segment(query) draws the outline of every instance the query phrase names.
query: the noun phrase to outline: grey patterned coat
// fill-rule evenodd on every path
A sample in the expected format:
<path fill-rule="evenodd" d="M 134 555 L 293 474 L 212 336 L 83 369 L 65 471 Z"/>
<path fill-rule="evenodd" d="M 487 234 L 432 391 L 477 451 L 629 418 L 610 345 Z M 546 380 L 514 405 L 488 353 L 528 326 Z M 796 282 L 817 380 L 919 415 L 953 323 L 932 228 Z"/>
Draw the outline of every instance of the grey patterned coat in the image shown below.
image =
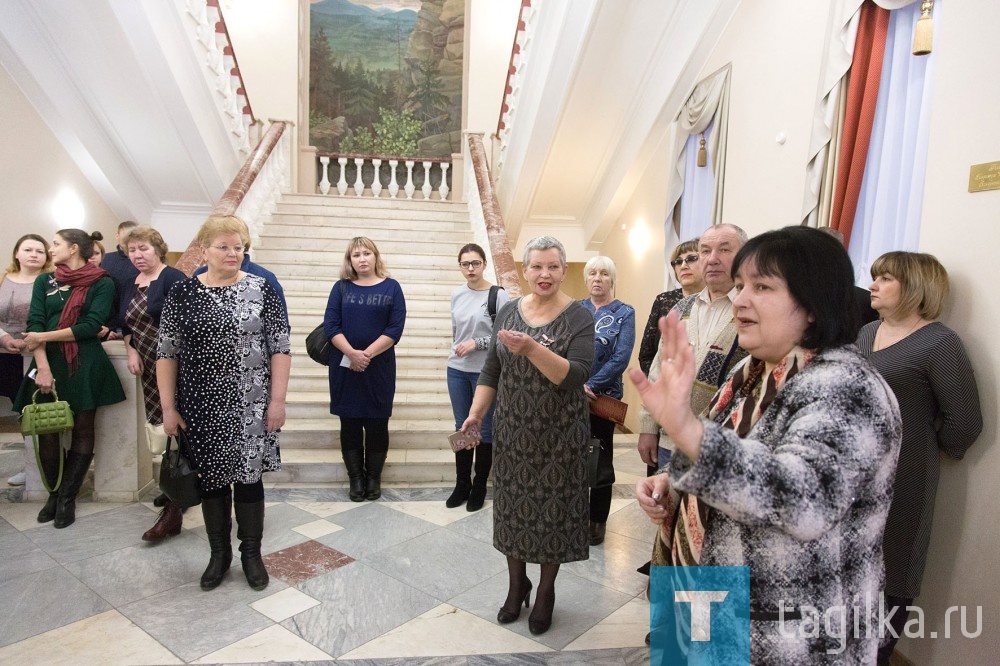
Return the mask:
<path fill-rule="evenodd" d="M 882 539 L 902 432 L 898 407 L 890 389 L 853 345 L 824 351 L 787 383 L 743 440 L 716 422 L 704 420 L 705 431 L 697 463 L 675 453 L 668 470 L 674 488 L 693 494 L 710 507 L 700 565 L 751 566 L 751 659 L 753 664 L 874 664 L 878 641 L 878 599 L 883 586 Z M 779 602 L 802 613 L 802 620 L 785 619 L 782 627 L 767 615 L 776 614 Z M 832 632 L 827 632 L 826 612 L 839 605 L 847 611 L 831 610 Z M 860 636 L 854 637 L 855 615 L 860 615 Z M 871 600 L 871 610 L 866 610 L 866 593 Z"/>

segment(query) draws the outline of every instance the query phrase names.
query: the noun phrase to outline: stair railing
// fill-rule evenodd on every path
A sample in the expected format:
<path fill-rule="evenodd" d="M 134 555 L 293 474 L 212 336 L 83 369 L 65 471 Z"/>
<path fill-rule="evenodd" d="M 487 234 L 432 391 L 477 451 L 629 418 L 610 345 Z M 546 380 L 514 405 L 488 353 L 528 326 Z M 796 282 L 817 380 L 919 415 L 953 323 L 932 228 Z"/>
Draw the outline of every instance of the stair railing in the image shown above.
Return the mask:
<path fill-rule="evenodd" d="M 404 198 L 411 201 L 419 191 L 418 200 L 447 200 L 451 189 L 449 182 L 449 169 L 452 165 L 450 160 L 330 153 L 318 153 L 320 179 L 317 186 L 322 195 L 382 198 Z M 331 163 L 335 171 L 331 174 Z M 337 179 L 331 182 L 331 175 Z"/>
<path fill-rule="evenodd" d="M 274 121 L 211 212 L 212 217 L 235 215 L 244 220 L 249 228 L 252 246 L 258 240 L 264 224 L 269 220 L 275 205 L 282 193 L 290 190 L 290 132 L 285 130 L 290 123 L 284 121 Z M 203 262 L 203 251 L 195 239 L 188 247 L 175 264 L 178 269 L 190 276 Z"/>
<path fill-rule="evenodd" d="M 521 296 L 521 290 L 514 258 L 509 243 L 503 218 L 495 191 L 483 142 L 483 133 L 466 131 L 469 153 L 466 182 L 470 184 L 467 193 L 469 209 L 476 235 L 485 230 L 486 244 L 491 254 L 498 285 L 504 288 L 512 299 Z"/>

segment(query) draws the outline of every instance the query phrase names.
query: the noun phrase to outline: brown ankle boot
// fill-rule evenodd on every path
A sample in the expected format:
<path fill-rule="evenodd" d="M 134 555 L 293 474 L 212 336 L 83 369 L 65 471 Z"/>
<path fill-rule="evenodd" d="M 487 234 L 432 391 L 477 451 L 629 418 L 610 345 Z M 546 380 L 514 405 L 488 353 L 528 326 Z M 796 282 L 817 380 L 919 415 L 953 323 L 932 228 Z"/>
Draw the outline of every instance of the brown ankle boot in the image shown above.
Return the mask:
<path fill-rule="evenodd" d="M 164 507 L 161 511 L 157 520 L 153 527 L 146 531 L 142 536 L 142 541 L 158 541 L 162 540 L 168 536 L 173 536 L 180 533 L 182 525 L 182 511 L 180 505 L 168 500 Z"/>

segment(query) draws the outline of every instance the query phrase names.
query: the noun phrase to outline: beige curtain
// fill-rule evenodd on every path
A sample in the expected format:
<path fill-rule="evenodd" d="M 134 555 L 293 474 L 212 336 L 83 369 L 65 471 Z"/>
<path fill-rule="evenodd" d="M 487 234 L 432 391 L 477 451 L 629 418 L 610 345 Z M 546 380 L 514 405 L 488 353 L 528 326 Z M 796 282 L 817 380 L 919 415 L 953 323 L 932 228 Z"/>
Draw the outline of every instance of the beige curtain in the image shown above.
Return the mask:
<path fill-rule="evenodd" d="M 713 225 L 721 221 L 729 104 L 729 81 L 731 65 L 727 65 L 697 84 L 682 108 L 675 123 L 671 127 L 672 139 L 668 162 L 673 165 L 668 184 L 667 213 L 670 219 L 684 189 L 685 144 L 689 135 L 702 133 L 714 119 L 715 123 L 713 130 L 707 141 L 706 149 L 710 155 L 715 179 L 715 191 L 712 218 Z"/>

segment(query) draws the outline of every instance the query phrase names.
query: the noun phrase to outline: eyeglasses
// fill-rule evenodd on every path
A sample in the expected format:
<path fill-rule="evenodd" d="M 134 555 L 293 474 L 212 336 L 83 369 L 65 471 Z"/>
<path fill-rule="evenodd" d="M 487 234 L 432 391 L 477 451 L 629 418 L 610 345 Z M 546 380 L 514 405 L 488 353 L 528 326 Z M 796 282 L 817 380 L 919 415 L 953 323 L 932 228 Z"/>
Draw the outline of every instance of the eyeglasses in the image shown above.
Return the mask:
<path fill-rule="evenodd" d="M 229 255 L 230 253 L 234 253 L 240 255 L 244 253 L 244 250 L 243 246 L 228 246 L 225 245 L 221 246 L 209 246 L 213 249 L 225 255 Z"/>
<path fill-rule="evenodd" d="M 696 263 L 699 259 L 699 256 L 696 254 L 691 254 L 686 256 L 678 258 L 669 262 L 671 266 L 675 268 L 680 266 L 685 263 L 690 264 Z"/>
<path fill-rule="evenodd" d="M 459 265 L 462 269 L 468 269 L 470 268 L 477 269 L 482 266 L 484 262 L 479 260 L 460 262 Z"/>

